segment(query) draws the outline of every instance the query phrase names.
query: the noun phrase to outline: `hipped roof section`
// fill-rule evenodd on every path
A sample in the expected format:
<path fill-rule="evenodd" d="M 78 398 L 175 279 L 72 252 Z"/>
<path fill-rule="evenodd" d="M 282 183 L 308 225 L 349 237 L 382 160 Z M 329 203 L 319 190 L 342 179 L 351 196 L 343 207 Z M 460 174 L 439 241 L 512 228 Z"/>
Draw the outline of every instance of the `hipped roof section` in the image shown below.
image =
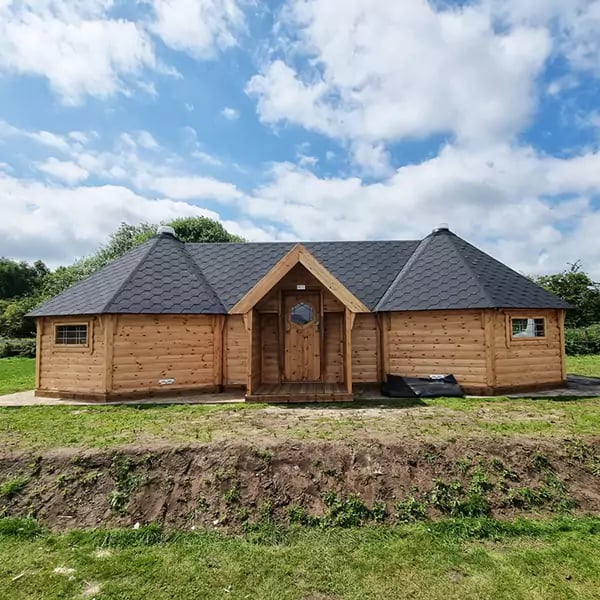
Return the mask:
<path fill-rule="evenodd" d="M 308 242 L 301 245 L 328 271 L 371 311 L 495 308 L 568 308 L 568 304 L 445 229 L 436 231 L 421 241 Z M 31 316 L 57 316 L 110 313 L 149 314 L 226 314 L 294 247 L 295 243 L 220 243 L 184 244 L 168 233 L 163 233 L 131 251 L 32 311 Z"/>

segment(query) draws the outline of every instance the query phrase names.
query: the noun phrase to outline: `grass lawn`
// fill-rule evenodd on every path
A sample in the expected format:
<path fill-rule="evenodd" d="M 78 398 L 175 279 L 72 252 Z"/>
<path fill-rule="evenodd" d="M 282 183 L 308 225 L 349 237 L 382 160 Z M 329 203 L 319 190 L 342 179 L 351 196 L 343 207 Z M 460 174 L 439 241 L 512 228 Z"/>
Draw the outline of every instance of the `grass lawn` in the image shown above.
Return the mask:
<path fill-rule="evenodd" d="M 33 389 L 35 385 L 35 359 L 11 357 L 13 358 L 4 358 L 0 359 L 0 395 Z"/>
<path fill-rule="evenodd" d="M 382 442 L 392 442 L 405 438 L 436 441 L 469 437 L 510 436 L 561 437 L 597 435 L 600 430 L 600 398 L 576 400 L 486 398 L 482 399 L 453 399 L 442 398 L 431 400 L 399 400 L 380 404 L 375 402 L 362 404 L 291 406 L 267 406 L 259 404 L 76 406 L 0 407 L 0 446 L 5 450 L 31 449 L 40 450 L 59 447 L 106 448 L 133 444 L 148 446 L 177 443 L 234 442 L 241 440 L 257 444 L 287 440 L 378 440 Z"/>
<path fill-rule="evenodd" d="M 600 586 L 600 520 L 595 518 L 561 519 L 549 521 L 519 521 L 511 523 L 466 520 L 461 523 L 445 521 L 420 525 L 353 529 L 299 529 L 272 535 L 228 537 L 210 532 L 164 534 L 152 526 L 138 530 L 72 532 L 65 534 L 15 534 L 15 521 L 0 522 L 0 597 L 13 600 L 93 598 L 111 600 L 173 599 L 346 600 L 414 598 L 441 599 L 586 599 L 598 598 Z"/>
<path fill-rule="evenodd" d="M 595 377 L 600 377 L 600 355 L 589 355 L 585 356 L 567 356 L 566 360 L 567 372 L 570 373 Z"/>

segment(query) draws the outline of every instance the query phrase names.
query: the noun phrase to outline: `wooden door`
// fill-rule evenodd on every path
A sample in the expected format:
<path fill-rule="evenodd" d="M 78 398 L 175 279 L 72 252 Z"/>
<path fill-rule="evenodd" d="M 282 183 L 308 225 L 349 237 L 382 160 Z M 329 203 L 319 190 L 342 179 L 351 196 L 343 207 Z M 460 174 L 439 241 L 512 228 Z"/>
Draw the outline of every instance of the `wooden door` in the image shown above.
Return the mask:
<path fill-rule="evenodd" d="M 285 295 L 283 299 L 284 353 L 283 361 L 284 365 L 284 380 L 289 382 L 312 381 L 320 381 L 321 377 L 320 308 L 320 293 L 301 292 Z"/>

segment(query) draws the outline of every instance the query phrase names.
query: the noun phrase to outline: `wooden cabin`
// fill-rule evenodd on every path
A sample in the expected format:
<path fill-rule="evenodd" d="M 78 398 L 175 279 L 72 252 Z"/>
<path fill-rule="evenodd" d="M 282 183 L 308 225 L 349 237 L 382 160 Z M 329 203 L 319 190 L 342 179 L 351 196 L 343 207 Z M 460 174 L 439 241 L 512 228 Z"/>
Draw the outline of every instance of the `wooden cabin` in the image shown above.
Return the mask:
<path fill-rule="evenodd" d="M 103 401 L 160 394 L 211 392 L 232 388 L 244 389 L 247 401 L 330 401 L 351 399 L 356 385 L 382 382 L 388 374 L 412 376 L 453 373 L 467 393 L 486 395 L 557 386 L 565 383 L 564 321 L 567 304 L 441 226 L 421 241 L 194 244 L 181 243 L 170 228 L 162 227 L 157 236 L 32 311 L 37 321 L 36 395 Z"/>

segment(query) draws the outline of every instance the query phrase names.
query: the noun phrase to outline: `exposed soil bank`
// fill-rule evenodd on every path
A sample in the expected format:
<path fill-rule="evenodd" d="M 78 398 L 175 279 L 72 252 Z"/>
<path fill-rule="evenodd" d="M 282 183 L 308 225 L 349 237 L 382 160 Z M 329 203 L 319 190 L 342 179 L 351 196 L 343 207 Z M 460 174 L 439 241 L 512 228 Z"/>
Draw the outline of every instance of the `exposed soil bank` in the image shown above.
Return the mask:
<path fill-rule="evenodd" d="M 369 508 L 384 502 L 390 520 L 396 518 L 398 501 L 415 498 L 400 511 L 402 519 L 416 515 L 415 502 L 432 518 L 480 510 L 501 517 L 572 510 L 579 513 L 600 513 L 600 437 L 577 440 L 555 440 L 523 439 L 427 443 L 403 441 L 397 444 L 325 442 L 319 443 L 287 442 L 260 447 L 242 443 L 225 445 L 216 443 L 184 447 L 85 452 L 69 450 L 45 454 L 13 454 L 0 457 L 0 503 L 4 516 L 33 516 L 53 529 L 122 526 L 159 521 L 168 527 L 238 527 L 244 523 L 276 518 L 289 522 L 291 506 L 294 514 L 323 515 L 329 510 L 323 496 L 333 492 L 338 499 L 359 496 Z"/>

